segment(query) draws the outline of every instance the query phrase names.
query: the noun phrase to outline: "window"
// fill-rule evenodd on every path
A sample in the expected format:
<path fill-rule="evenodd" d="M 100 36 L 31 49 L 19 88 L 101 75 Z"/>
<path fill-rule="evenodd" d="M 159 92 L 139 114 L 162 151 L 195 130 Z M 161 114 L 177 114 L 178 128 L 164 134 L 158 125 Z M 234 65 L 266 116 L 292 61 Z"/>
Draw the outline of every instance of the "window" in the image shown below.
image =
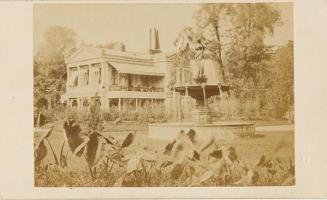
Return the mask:
<path fill-rule="evenodd" d="M 184 70 L 184 75 L 183 79 L 184 77 L 183 83 L 186 84 L 190 84 L 191 82 L 191 74 L 189 70 Z"/>
<path fill-rule="evenodd" d="M 78 86 L 78 72 L 77 67 L 72 67 L 74 68 L 70 68 L 69 73 L 68 84 L 70 87 L 74 87 Z"/>
<path fill-rule="evenodd" d="M 72 102 L 72 107 L 77 107 L 78 105 L 78 103 L 76 99 L 75 98 Z"/>
<path fill-rule="evenodd" d="M 112 77 L 111 75 L 112 79 L 112 85 L 117 85 L 118 83 L 118 73 L 116 69 L 114 68 L 112 68 Z"/>
<path fill-rule="evenodd" d="M 98 85 L 101 84 L 101 65 L 99 64 L 94 64 L 93 63 L 92 68 L 94 79 L 94 85 Z"/>
<path fill-rule="evenodd" d="M 88 66 L 81 66 L 81 85 L 87 86 L 89 83 L 89 71 Z"/>
<path fill-rule="evenodd" d="M 88 99 L 83 99 L 83 107 L 88 107 L 89 105 L 89 103 Z"/>

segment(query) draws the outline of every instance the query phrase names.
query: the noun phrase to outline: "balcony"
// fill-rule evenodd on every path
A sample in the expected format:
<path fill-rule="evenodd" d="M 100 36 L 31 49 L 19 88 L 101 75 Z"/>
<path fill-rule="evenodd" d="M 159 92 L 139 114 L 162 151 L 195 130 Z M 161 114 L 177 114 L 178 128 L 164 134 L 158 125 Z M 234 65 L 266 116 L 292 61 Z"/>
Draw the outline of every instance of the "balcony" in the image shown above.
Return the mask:
<path fill-rule="evenodd" d="M 93 86 L 87 85 L 89 86 L 85 86 L 67 87 L 66 90 L 66 95 L 68 98 L 71 97 L 90 97 L 94 96 L 96 92 L 100 92 L 104 89 L 103 88 L 101 85 L 97 85 Z"/>
<path fill-rule="evenodd" d="M 130 91 L 147 92 L 164 92 L 164 89 L 163 88 L 153 87 L 146 87 L 142 86 L 136 87 L 131 87 L 115 85 L 111 85 L 110 87 L 109 85 L 109 91 Z"/>
<path fill-rule="evenodd" d="M 109 89 L 108 98 L 133 98 L 152 99 L 165 99 L 166 97 L 166 93 L 165 93 L 163 88 L 147 87 L 133 87 L 115 86 L 110 86 Z"/>
<path fill-rule="evenodd" d="M 163 88 L 149 87 L 129 87 L 114 85 L 108 87 L 108 98 L 132 98 L 153 99 L 165 99 L 166 97 L 166 93 L 165 93 Z M 105 91 L 104 86 L 98 85 L 96 86 L 87 86 L 69 87 L 67 88 L 66 97 L 66 98 L 79 97 L 90 97 L 94 96 L 97 91 L 100 96 L 102 94 L 101 93 Z"/>

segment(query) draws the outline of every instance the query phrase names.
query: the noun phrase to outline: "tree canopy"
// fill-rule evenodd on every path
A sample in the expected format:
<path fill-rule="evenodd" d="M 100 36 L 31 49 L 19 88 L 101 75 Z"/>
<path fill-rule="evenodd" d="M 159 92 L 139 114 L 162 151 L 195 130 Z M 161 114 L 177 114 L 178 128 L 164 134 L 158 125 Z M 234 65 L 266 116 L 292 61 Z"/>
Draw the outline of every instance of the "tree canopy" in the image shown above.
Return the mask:
<path fill-rule="evenodd" d="M 223 82 L 233 85 L 234 94 L 243 100 L 247 98 L 253 99 L 258 97 L 260 102 L 260 107 L 270 104 L 274 104 L 280 115 L 288 109 L 288 106 L 293 104 L 293 43 L 291 40 L 287 45 L 280 47 L 265 45 L 265 40 L 268 35 L 273 35 L 276 27 L 282 24 L 280 13 L 272 4 L 266 3 L 213 3 L 211 4 L 200 4 L 194 14 L 195 26 L 187 27 L 181 31 L 174 44 L 179 48 L 179 56 L 186 54 L 190 51 L 194 53 L 197 44 L 199 40 L 210 53 L 211 57 L 217 61 L 219 65 L 217 70 L 221 70 L 223 77 Z"/>
<path fill-rule="evenodd" d="M 64 61 L 65 57 L 71 55 L 76 49 L 76 33 L 71 29 L 66 27 L 56 26 L 49 27 L 44 33 L 43 38 L 40 44 L 34 57 L 34 95 L 36 99 L 42 96 L 48 96 L 54 105 L 59 102 L 60 96 L 64 91 L 64 86 L 65 82 L 64 77 L 66 70 Z"/>

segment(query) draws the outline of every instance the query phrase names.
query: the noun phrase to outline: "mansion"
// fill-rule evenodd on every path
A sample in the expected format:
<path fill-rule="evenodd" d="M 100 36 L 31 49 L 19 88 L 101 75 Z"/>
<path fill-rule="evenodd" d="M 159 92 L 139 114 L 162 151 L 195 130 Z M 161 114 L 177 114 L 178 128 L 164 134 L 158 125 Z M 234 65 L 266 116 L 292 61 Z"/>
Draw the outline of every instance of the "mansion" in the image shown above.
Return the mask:
<path fill-rule="evenodd" d="M 191 66 L 187 66 L 175 67 L 176 53 L 166 54 L 161 52 L 159 44 L 159 34 L 157 29 L 150 29 L 150 44 L 149 51 L 145 53 L 127 52 L 123 44 L 118 45 L 112 49 L 92 47 L 82 47 L 72 55 L 65 59 L 67 70 L 66 94 L 62 96 L 62 100 L 70 107 L 75 107 L 81 109 L 88 108 L 91 102 L 95 100 L 95 96 L 100 101 L 102 110 L 109 111 L 112 107 L 116 107 L 120 111 L 127 109 L 137 109 L 141 107 L 146 103 L 152 105 L 163 103 L 169 94 L 169 86 L 172 82 L 179 85 L 191 83 Z"/>

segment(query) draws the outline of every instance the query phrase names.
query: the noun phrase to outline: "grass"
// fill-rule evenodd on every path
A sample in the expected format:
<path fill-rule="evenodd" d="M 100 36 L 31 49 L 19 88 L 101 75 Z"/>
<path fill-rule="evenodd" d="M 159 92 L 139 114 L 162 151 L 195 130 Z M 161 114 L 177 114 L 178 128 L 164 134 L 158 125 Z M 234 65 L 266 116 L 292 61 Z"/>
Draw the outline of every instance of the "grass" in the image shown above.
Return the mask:
<path fill-rule="evenodd" d="M 256 126 L 267 126 L 282 125 L 286 125 L 291 124 L 287 121 L 289 120 L 255 120 L 252 122 L 256 124 Z"/>

